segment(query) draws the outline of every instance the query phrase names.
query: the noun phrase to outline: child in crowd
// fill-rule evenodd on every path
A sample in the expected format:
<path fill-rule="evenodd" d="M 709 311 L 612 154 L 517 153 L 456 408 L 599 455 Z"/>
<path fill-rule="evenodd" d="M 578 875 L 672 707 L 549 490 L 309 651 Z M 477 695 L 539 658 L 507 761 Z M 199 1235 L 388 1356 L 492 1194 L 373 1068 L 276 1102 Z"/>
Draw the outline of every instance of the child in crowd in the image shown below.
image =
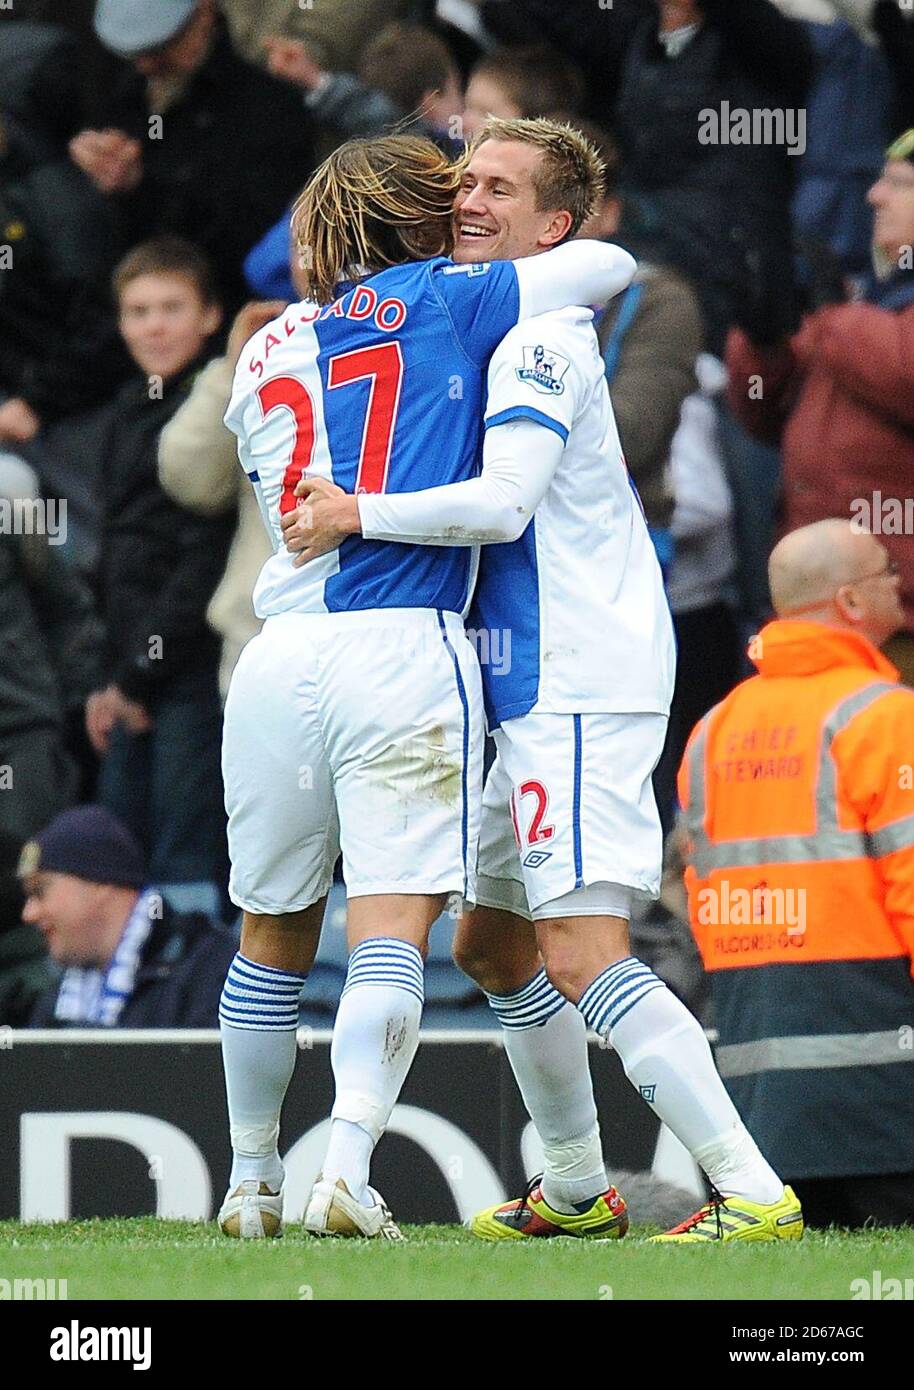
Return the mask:
<path fill-rule="evenodd" d="M 147 854 L 150 881 L 164 890 L 178 910 L 218 911 L 226 866 L 220 761 L 221 713 L 217 679 L 220 642 L 205 620 L 206 607 L 223 573 L 234 526 L 234 516 L 200 517 L 177 506 L 157 481 L 158 434 L 185 399 L 198 372 L 211 355 L 210 340 L 222 321 L 209 263 L 196 247 L 176 237 L 160 237 L 135 247 L 119 264 L 113 277 L 122 337 L 138 371 L 113 400 L 102 465 L 102 536 L 97 588 L 105 635 L 104 683 L 86 702 L 86 726 L 92 744 L 103 760 L 97 797 L 131 828 Z"/>

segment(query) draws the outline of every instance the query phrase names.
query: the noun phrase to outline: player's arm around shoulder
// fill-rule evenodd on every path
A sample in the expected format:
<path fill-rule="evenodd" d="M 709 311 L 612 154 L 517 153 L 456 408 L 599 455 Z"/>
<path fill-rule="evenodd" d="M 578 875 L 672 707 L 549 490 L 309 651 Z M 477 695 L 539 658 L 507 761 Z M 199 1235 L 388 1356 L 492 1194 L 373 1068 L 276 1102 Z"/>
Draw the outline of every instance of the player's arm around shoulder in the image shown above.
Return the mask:
<path fill-rule="evenodd" d="M 637 262 L 625 249 L 612 243 L 587 239 L 564 243 L 542 254 L 513 262 L 518 280 L 520 303 L 518 318 L 522 320 L 568 306 L 604 303 L 622 292 L 631 282 L 637 271 Z"/>
<path fill-rule="evenodd" d="M 521 415 L 487 431 L 483 447 L 482 472 L 478 477 L 410 493 L 348 495 L 325 479 L 304 477 L 294 491 L 306 504 L 283 516 L 281 526 L 286 548 L 296 553 L 296 567 L 335 548 L 346 535 L 360 534 L 367 539 L 413 544 L 455 547 L 508 543 L 519 539 L 549 487 L 564 449 L 564 439 Z"/>
<path fill-rule="evenodd" d="M 360 534 L 367 539 L 422 545 L 463 546 L 511 543 L 520 538 L 548 490 L 562 458 L 568 435 L 582 401 L 588 353 L 598 380 L 603 381 L 590 310 L 577 309 L 547 314 L 509 331 L 491 358 L 488 380 L 489 393 L 481 476 L 412 493 L 364 494 L 355 499 L 327 480 L 304 477 L 294 492 L 306 505 L 286 514 L 280 523 L 286 548 L 296 554 L 295 567 L 334 550 L 347 535 Z"/>
<path fill-rule="evenodd" d="M 637 264 L 627 251 L 609 243 L 581 239 L 520 260 L 456 265 L 442 257 L 429 265 L 431 290 L 449 319 L 457 347 L 477 366 L 484 365 L 502 338 L 517 323 L 570 306 L 604 303 L 625 289 L 637 272 Z"/>

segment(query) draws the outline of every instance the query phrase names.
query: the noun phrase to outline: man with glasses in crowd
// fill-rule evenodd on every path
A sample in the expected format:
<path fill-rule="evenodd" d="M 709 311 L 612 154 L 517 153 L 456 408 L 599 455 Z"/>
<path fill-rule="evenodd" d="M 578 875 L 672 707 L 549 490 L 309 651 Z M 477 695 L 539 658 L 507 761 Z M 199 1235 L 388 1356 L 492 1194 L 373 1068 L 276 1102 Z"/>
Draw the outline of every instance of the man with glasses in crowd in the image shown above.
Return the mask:
<path fill-rule="evenodd" d="M 914 1224 L 914 739 L 914 693 L 899 683 L 899 673 L 880 650 L 904 623 L 901 575 L 880 540 L 852 520 L 828 519 L 788 534 L 772 552 L 768 573 L 777 617 L 749 645 L 759 675 L 741 684 L 696 726 L 680 774 L 680 794 L 690 838 L 688 881 L 691 923 L 710 976 L 719 1038 L 716 1060 L 729 1092 L 766 1157 L 796 1188 L 808 1225 Z"/>

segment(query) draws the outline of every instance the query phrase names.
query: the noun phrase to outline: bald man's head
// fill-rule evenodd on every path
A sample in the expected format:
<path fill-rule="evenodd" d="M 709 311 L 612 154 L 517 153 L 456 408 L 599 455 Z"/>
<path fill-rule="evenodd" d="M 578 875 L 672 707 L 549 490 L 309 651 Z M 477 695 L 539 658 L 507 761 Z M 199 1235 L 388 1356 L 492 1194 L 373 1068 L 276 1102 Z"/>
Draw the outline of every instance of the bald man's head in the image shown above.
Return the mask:
<path fill-rule="evenodd" d="M 773 605 L 779 618 L 802 617 L 807 620 L 859 631 L 879 646 L 905 623 L 899 597 L 899 581 L 892 571 L 886 549 L 876 537 L 847 520 L 828 519 L 797 530 L 784 537 L 774 549 L 769 560 L 769 579 Z"/>
<path fill-rule="evenodd" d="M 805 608 L 820 602 L 827 604 L 841 586 L 879 567 L 882 547 L 869 532 L 852 528 L 851 522 L 829 518 L 786 535 L 773 550 L 769 562 L 769 577 L 773 604 L 778 616 L 785 616 L 788 610 L 801 606 Z"/>

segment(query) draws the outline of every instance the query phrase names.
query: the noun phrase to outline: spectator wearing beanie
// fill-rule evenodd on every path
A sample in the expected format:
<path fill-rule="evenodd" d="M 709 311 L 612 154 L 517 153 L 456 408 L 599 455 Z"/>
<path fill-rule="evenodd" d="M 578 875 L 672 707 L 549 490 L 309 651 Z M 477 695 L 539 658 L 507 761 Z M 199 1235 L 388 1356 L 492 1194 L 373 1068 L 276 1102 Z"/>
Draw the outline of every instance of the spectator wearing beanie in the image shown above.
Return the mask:
<path fill-rule="evenodd" d="M 141 851 L 128 830 L 101 806 L 81 806 L 62 813 L 23 848 L 18 872 L 26 898 L 22 920 L 44 934 L 50 956 L 62 970 L 61 978 L 37 999 L 27 1023 L 30 1028 L 98 1027 L 141 1028 L 216 1027 L 218 1003 L 225 975 L 236 950 L 232 938 L 201 915 L 177 915 L 148 883 Z"/>

